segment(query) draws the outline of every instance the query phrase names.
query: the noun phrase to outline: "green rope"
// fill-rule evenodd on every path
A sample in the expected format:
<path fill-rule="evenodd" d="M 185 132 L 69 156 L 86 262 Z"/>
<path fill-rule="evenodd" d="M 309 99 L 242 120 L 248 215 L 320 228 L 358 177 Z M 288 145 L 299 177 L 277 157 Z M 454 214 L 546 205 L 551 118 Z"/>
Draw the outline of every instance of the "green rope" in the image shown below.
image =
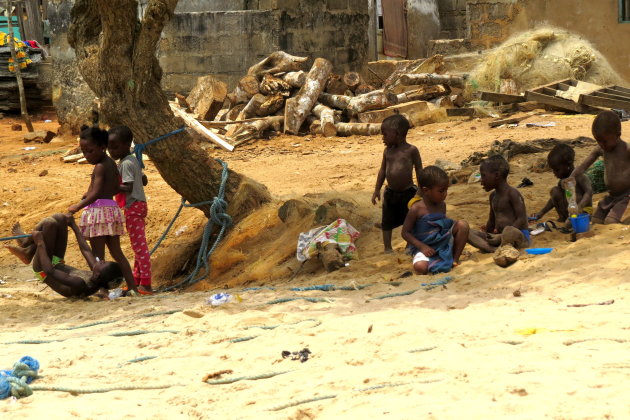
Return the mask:
<path fill-rule="evenodd" d="M 281 371 L 277 372 L 271 372 L 253 376 L 247 376 L 227 378 L 223 379 L 219 379 L 212 381 L 206 381 L 207 384 L 214 385 L 230 384 L 232 383 L 245 380 L 255 380 L 266 379 L 291 372 L 292 371 Z"/>
<path fill-rule="evenodd" d="M 314 328 L 320 325 L 321 325 L 321 321 L 314 319 L 304 319 L 306 320 L 302 320 L 291 323 L 280 324 L 267 326 L 263 325 L 256 325 L 244 327 L 244 329 L 246 329 L 259 328 L 265 330 L 272 330 L 277 328 L 281 326 L 287 326 L 296 325 L 305 322 L 313 322 L 316 324 L 310 328 Z"/>
<path fill-rule="evenodd" d="M 297 300 L 304 300 L 311 303 L 329 302 L 330 300 L 325 298 L 321 298 L 301 297 L 292 297 L 288 298 L 281 298 L 273 300 L 266 302 L 267 305 L 271 305 L 275 304 L 284 303 Z"/>
<path fill-rule="evenodd" d="M 603 160 L 599 160 L 593 164 L 586 172 L 587 177 L 590 179 L 592 185 L 593 193 L 595 194 L 599 193 L 606 192 L 608 189 L 605 182 L 605 165 Z"/>
<path fill-rule="evenodd" d="M 332 394 L 328 395 L 306 399 L 300 400 L 277 406 L 268 409 L 268 411 L 279 411 L 287 408 L 294 407 L 298 405 L 306 404 L 307 403 L 319 401 L 327 399 L 332 399 L 337 397 L 337 394 Z"/>
<path fill-rule="evenodd" d="M 126 331 L 111 333 L 107 335 L 110 336 L 116 337 L 129 336 L 133 336 L 145 334 L 158 333 L 169 333 L 176 334 L 180 332 L 177 330 L 157 330 L 153 331 L 143 330 L 136 330 L 134 331 Z"/>
<path fill-rule="evenodd" d="M 409 350 L 409 353 L 413 353 L 424 352 L 432 350 L 437 348 L 437 346 L 433 346 L 429 347 L 420 348 Z"/>
<path fill-rule="evenodd" d="M 33 391 L 46 391 L 65 392 L 73 394 L 81 394 L 104 393 L 114 391 L 141 390 L 151 390 L 164 389 L 177 386 L 185 386 L 182 384 L 167 384 L 163 385 L 148 385 L 136 386 L 132 385 L 124 386 L 117 386 L 98 388 L 74 388 L 55 386 L 36 385 L 29 388 Z"/>
<path fill-rule="evenodd" d="M 12 344 L 44 344 L 65 341 L 62 339 L 42 340 L 39 340 L 36 339 L 32 340 L 25 340 L 10 342 L 3 343 L 7 345 Z"/>
<path fill-rule="evenodd" d="M 410 295 L 421 289 L 413 289 L 408 291 L 403 292 L 388 294 L 372 298 L 369 300 L 377 300 L 389 298 L 394 297 L 405 296 Z"/>
<path fill-rule="evenodd" d="M 142 356 L 144 357 L 139 357 L 134 359 L 128 360 L 127 363 L 136 363 L 157 358 L 159 356 Z"/>
<path fill-rule="evenodd" d="M 98 325 L 102 325 L 114 323 L 119 321 L 114 320 L 110 320 L 108 321 L 101 321 L 84 324 L 72 327 L 60 328 L 56 329 L 59 330 L 74 330 L 79 329 L 86 328 Z"/>
<path fill-rule="evenodd" d="M 180 309 L 176 309 L 178 310 L 172 310 L 157 312 L 150 313 L 139 315 L 142 317 L 152 317 L 162 315 L 168 315 L 178 313 L 183 311 Z"/>
<path fill-rule="evenodd" d="M 254 339 L 258 337 L 259 336 L 248 336 L 244 337 L 236 338 L 229 340 L 230 343 L 236 343 L 248 341 Z"/>

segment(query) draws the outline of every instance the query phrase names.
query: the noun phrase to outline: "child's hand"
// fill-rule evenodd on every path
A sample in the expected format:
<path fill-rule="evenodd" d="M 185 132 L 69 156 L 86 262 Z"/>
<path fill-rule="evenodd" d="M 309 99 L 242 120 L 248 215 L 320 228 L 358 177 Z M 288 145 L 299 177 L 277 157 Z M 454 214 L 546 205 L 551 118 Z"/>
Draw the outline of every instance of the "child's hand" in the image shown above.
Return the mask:
<path fill-rule="evenodd" d="M 44 243 L 43 236 L 41 231 L 34 231 L 31 233 L 33 241 L 37 245 L 41 245 Z"/>
<path fill-rule="evenodd" d="M 374 191 L 373 195 L 371 199 L 372 204 L 375 205 L 377 201 L 381 201 L 381 196 L 380 191 Z"/>
<path fill-rule="evenodd" d="M 73 214 L 80 210 L 79 205 L 75 204 L 76 205 L 73 205 L 68 208 L 68 212 L 71 214 Z"/>
<path fill-rule="evenodd" d="M 420 252 L 426 256 L 427 257 L 431 257 L 435 255 L 436 253 L 436 251 L 431 247 L 424 244 L 420 247 Z"/>

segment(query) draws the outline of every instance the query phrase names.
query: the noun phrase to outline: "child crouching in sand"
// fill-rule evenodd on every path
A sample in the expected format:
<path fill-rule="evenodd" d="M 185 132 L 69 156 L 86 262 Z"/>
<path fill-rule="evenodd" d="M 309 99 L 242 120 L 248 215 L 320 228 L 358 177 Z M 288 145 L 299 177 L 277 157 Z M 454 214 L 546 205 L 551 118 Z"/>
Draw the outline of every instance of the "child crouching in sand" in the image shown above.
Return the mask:
<path fill-rule="evenodd" d="M 546 204 L 539 212 L 532 215 L 532 219 L 538 220 L 553 208 L 557 211 L 559 222 L 566 222 L 569 216 L 568 211 L 568 203 L 562 181 L 570 176 L 574 169 L 575 152 L 572 147 L 566 144 L 557 144 L 550 152 L 547 157 L 548 163 L 554 174 L 559 180 L 558 185 L 552 188 L 550 192 L 550 199 Z M 593 210 L 592 205 L 592 201 L 593 191 L 590 179 L 583 173 L 575 177 L 576 184 L 575 188 L 578 207 L 578 214 L 585 212 L 591 214 Z"/>
<path fill-rule="evenodd" d="M 529 246 L 530 236 L 528 229 L 527 214 L 523 197 L 518 190 L 508 184 L 507 179 L 509 172 L 509 163 L 501 156 L 497 155 L 483 160 L 480 165 L 481 183 L 485 191 L 493 191 L 490 195 L 490 210 L 488 220 L 482 231 L 470 230 L 469 243 L 484 252 L 492 253 L 500 246 L 511 245 L 518 249 Z"/>
<path fill-rule="evenodd" d="M 408 244 L 408 250 L 413 257 L 413 268 L 419 274 L 446 272 L 450 271 L 453 266 L 459 265 L 459 260 L 469 235 L 469 224 L 464 220 L 455 221 L 446 217 L 446 206 L 445 202 L 450 182 L 448 176 L 441 168 L 434 166 L 428 166 L 422 170 L 419 179 L 422 197 L 413 203 L 405 219 L 402 230 L 402 235 Z"/>

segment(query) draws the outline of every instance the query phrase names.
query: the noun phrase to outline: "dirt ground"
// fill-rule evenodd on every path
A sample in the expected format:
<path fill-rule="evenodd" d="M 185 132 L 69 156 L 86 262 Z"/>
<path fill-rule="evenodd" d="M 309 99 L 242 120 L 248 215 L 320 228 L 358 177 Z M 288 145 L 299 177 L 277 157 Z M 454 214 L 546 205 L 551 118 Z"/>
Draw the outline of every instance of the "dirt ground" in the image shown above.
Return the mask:
<path fill-rule="evenodd" d="M 87 389 L 166 386 L 162 389 L 77 394 L 36 390 L 31 398 L 0 400 L 2 418 L 161 418 L 420 418 L 627 418 L 629 369 L 628 282 L 630 232 L 626 226 L 597 226 L 574 243 L 558 231 L 535 237 L 535 247 L 554 247 L 552 254 L 523 257 L 505 270 L 493 264 L 491 256 L 467 247 L 463 264 L 449 274 L 453 279 L 443 287 L 422 286 L 444 277 L 400 277 L 411 268 L 398 228 L 394 233 L 395 256 L 383 255 L 380 233 L 373 225 L 380 219 L 380 208 L 369 203 L 384 147 L 379 136 L 340 138 L 282 136 L 242 146 L 233 152 L 215 151 L 233 169 L 266 184 L 275 200 L 259 213 L 266 219 L 248 221 L 267 231 L 238 245 L 245 261 L 203 281 L 194 291 L 108 301 L 65 299 L 33 280 L 32 271 L 0 247 L 0 311 L 5 323 L 0 335 L 0 369 L 7 369 L 24 354 L 40 360 L 42 376 L 33 385 Z M 59 156 L 77 143 L 75 139 L 55 139 L 49 144 L 23 144 L 23 132 L 11 131 L 12 118 L 0 119 L 0 236 L 9 236 L 11 225 L 18 220 L 27 229 L 49 213 L 61 212 L 80 199 L 88 185 L 91 165 L 63 164 Z M 337 272 L 327 273 L 313 264 L 291 279 L 298 262 L 291 257 L 271 266 L 262 264 L 273 249 L 294 249 L 297 238 L 264 244 L 288 229 L 277 220 L 276 210 L 287 198 L 326 199 L 336 196 L 352 203 L 354 210 L 347 218 L 360 232 L 359 258 Z M 425 166 L 440 158 L 457 163 L 475 151 L 485 151 L 496 140 L 524 141 L 533 139 L 589 137 L 592 117 L 548 114 L 531 117 L 526 122 L 557 122 L 551 128 L 488 128 L 488 119 L 458 119 L 412 129 L 407 140 L 420 149 Z M 148 245 L 156 242 L 180 204 L 180 197 L 168 187 L 149 160 L 147 164 Z M 447 200 L 449 217 L 468 220 L 473 228 L 486 222 L 489 199 L 478 183 L 452 185 Z M 530 214 L 542 207 L 555 181 L 551 172 L 531 173 L 527 170 L 542 154 L 518 156 L 511 161 L 510 183 L 517 184 L 527 175 L 535 184 L 522 190 Z M 195 239 L 206 220 L 198 210 L 185 209 L 154 258 L 169 261 L 170 252 Z M 213 308 L 204 301 L 227 285 L 236 301 Z M 281 358 L 282 350 L 297 351 L 307 347 L 313 352 L 306 363 Z M 354 290 L 294 291 L 290 288 L 326 284 L 352 286 Z M 205 375 L 227 370 L 221 378 L 246 378 L 227 384 L 203 383 Z M 72 240 L 66 261 L 82 266 Z M 56 130 L 56 123 L 37 122 L 36 128 Z M 610 301 L 614 304 L 577 307 L 567 305 Z M 238 226 L 225 241 L 230 245 L 240 233 Z M 277 298 L 316 298 L 273 303 Z M 111 333 L 139 331 L 143 334 L 116 336 Z M 577 148 L 578 161 L 590 148 Z M 222 249 L 217 260 L 223 260 L 230 250 Z M 126 237 L 122 249 L 132 257 Z"/>

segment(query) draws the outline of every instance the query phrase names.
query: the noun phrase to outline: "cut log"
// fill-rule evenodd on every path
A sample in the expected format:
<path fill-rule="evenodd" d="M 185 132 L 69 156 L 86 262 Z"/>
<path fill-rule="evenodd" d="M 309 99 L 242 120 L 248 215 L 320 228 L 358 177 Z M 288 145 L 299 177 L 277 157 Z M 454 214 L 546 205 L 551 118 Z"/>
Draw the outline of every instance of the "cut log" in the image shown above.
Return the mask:
<path fill-rule="evenodd" d="M 350 90 L 354 92 L 356 89 L 363 81 L 359 73 L 355 72 L 346 72 L 343 77 L 343 81 L 347 87 L 351 89 Z"/>
<path fill-rule="evenodd" d="M 343 95 L 335 95 L 326 93 L 322 93 L 319 97 L 319 102 L 327 106 L 335 108 L 342 110 L 345 110 L 348 106 L 352 97 L 347 96 Z"/>
<path fill-rule="evenodd" d="M 362 95 L 370 92 L 376 90 L 376 88 L 371 85 L 364 83 L 362 83 L 355 89 L 354 93 L 357 95 Z"/>
<path fill-rule="evenodd" d="M 344 95 L 348 89 L 348 87 L 343 81 L 341 76 L 336 74 L 331 74 L 331 75 L 326 84 L 325 92 L 330 94 L 337 95 Z"/>
<path fill-rule="evenodd" d="M 420 73 L 418 74 L 403 74 L 400 79 L 400 83 L 407 85 L 417 85 L 421 84 L 432 85 L 438 85 L 442 84 L 460 88 L 464 88 L 465 86 L 466 77 L 454 75 L 443 75 L 431 73 Z"/>
<path fill-rule="evenodd" d="M 286 101 L 285 111 L 284 130 L 285 133 L 297 134 L 300 127 L 316 102 L 323 90 L 326 82 L 332 70 L 332 63 L 324 58 L 316 58 L 307 76 L 305 83 L 295 97 L 291 98 Z"/>
<path fill-rule="evenodd" d="M 248 74 L 253 76 L 260 80 L 266 74 L 272 74 L 302 70 L 305 63 L 308 59 L 308 57 L 303 57 L 293 56 L 283 51 L 276 51 L 255 65 L 249 68 Z"/>
<path fill-rule="evenodd" d="M 186 102 L 198 116 L 199 119 L 206 120 L 213 120 L 222 108 L 227 96 L 227 85 L 211 76 L 198 77 L 195 85 L 186 99 Z M 183 106 L 180 101 L 180 106 Z"/>
<path fill-rule="evenodd" d="M 466 102 L 463 94 L 459 93 L 461 94 L 453 95 L 451 95 L 451 100 L 453 104 L 454 105 L 458 107 L 462 107 L 464 106 Z"/>
<path fill-rule="evenodd" d="M 451 108 L 453 107 L 453 103 L 450 96 L 446 95 L 432 100 L 430 102 L 434 104 L 436 107 L 447 108 Z"/>
<path fill-rule="evenodd" d="M 285 102 L 285 98 L 283 94 L 278 93 L 278 94 L 267 96 L 256 112 L 259 117 L 263 117 L 274 114 L 282 108 Z"/>
<path fill-rule="evenodd" d="M 336 123 L 337 132 L 337 136 L 365 135 L 376 135 L 381 134 L 381 123 L 374 124 L 366 123 Z"/>
<path fill-rule="evenodd" d="M 218 135 L 206 128 L 194 118 L 190 115 L 185 112 L 178 104 L 170 103 L 170 106 L 175 116 L 181 118 L 187 126 L 193 129 L 197 133 L 203 137 L 208 139 L 220 146 L 229 151 L 233 151 L 234 147 L 223 139 Z"/>
<path fill-rule="evenodd" d="M 306 79 L 306 73 L 303 71 L 297 71 L 295 72 L 289 72 L 284 74 L 281 78 L 291 86 L 295 88 L 300 88 L 303 86 Z"/>
<path fill-rule="evenodd" d="M 320 132 L 326 137 L 332 137 L 337 134 L 337 130 L 335 126 L 335 118 L 334 113 L 332 109 L 326 106 L 321 104 L 317 104 L 312 108 L 312 113 L 318 117 L 320 121 Z"/>
<path fill-rule="evenodd" d="M 230 93 L 228 97 L 232 106 L 242 103 L 247 103 L 255 94 L 259 93 L 259 83 L 257 78 L 251 75 L 247 75 L 240 80 L 234 92 Z"/>
<path fill-rule="evenodd" d="M 190 112 L 190 106 L 186 99 L 186 97 L 178 93 L 175 93 L 176 100 L 180 106 L 188 112 Z"/>
<path fill-rule="evenodd" d="M 235 146 L 242 144 L 247 141 L 261 137 L 267 129 L 272 129 L 280 133 L 284 120 L 284 116 L 270 116 L 254 122 L 244 125 L 237 135 L 235 137 Z"/>
<path fill-rule="evenodd" d="M 440 85 L 435 86 L 428 86 L 417 89 L 399 94 L 397 96 L 398 103 L 419 100 L 428 100 L 445 95 L 451 92 L 447 87 Z"/>
<path fill-rule="evenodd" d="M 239 121 L 256 116 L 259 109 L 264 102 L 267 97 L 259 93 L 254 95 L 241 111 L 237 117 L 236 117 L 235 121 Z M 233 125 L 227 130 L 226 135 L 228 137 L 233 137 L 236 132 L 243 126 Z"/>
<path fill-rule="evenodd" d="M 424 101 L 413 101 L 388 107 L 384 109 L 361 113 L 357 116 L 360 123 L 381 123 L 386 118 L 396 114 L 400 114 L 404 116 L 409 120 L 411 119 L 410 114 L 427 111 L 429 108 L 428 103 Z"/>
<path fill-rule="evenodd" d="M 273 95 L 280 94 L 284 96 L 289 96 L 292 86 L 285 81 L 270 74 L 265 74 L 259 88 L 260 92 L 265 95 Z"/>
<path fill-rule="evenodd" d="M 247 104 L 238 104 L 229 110 L 225 115 L 225 120 L 228 121 L 235 121 L 239 117 L 238 116 L 245 106 Z"/>
<path fill-rule="evenodd" d="M 398 99 L 396 95 L 387 90 L 381 89 L 362 95 L 351 98 L 350 102 L 346 109 L 350 116 L 356 115 L 362 112 L 378 109 L 382 109 L 389 106 L 394 105 L 398 103 Z"/>
<path fill-rule="evenodd" d="M 384 82 L 382 87 L 391 89 L 400 83 L 400 77 L 404 74 L 433 73 L 442 73 L 444 66 L 444 57 L 438 54 L 426 59 L 419 59 L 401 63 L 396 68 Z"/>
<path fill-rule="evenodd" d="M 84 157 L 82 152 L 78 154 L 75 154 L 66 156 L 62 158 L 62 161 L 65 163 L 72 163 L 77 162 Z"/>

